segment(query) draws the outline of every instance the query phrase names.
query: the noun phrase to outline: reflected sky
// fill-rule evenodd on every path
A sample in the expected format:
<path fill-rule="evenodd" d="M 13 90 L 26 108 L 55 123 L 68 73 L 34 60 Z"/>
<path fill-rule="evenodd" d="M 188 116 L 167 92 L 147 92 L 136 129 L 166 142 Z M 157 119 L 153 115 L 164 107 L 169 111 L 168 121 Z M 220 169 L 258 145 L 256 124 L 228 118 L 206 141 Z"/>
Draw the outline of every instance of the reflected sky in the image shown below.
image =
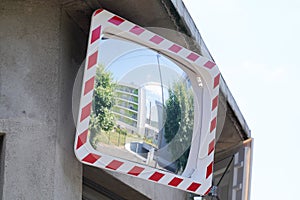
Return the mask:
<path fill-rule="evenodd" d="M 174 82 L 184 81 L 186 76 L 182 69 L 169 59 L 163 56 L 157 52 L 131 42 L 113 39 L 107 39 L 101 41 L 100 47 L 107 50 L 111 48 L 114 53 L 109 55 L 102 54 L 101 58 L 101 62 L 106 66 L 106 70 L 111 72 L 115 81 L 119 84 L 131 86 L 138 88 L 142 88 L 146 96 L 146 107 L 147 117 L 151 117 L 152 120 L 157 122 L 159 118 L 157 108 L 157 103 L 164 105 L 169 96 L 168 90 Z"/>
<path fill-rule="evenodd" d="M 174 140 L 168 141 L 165 138 L 165 124 L 167 121 L 167 109 L 174 109 L 170 111 L 175 114 L 179 110 L 178 115 L 183 116 L 184 108 L 189 108 L 193 111 L 193 106 L 181 105 L 173 107 L 168 102 L 170 91 L 174 91 L 176 87 L 181 84 L 186 86 L 190 89 L 191 86 L 187 75 L 175 62 L 155 51 L 134 43 L 117 39 L 105 39 L 100 42 L 99 61 L 100 65 L 104 66 L 105 70 L 111 73 L 113 81 L 117 83 L 118 86 L 115 91 L 117 102 L 113 109 L 114 114 L 116 117 L 116 124 L 120 129 L 127 131 L 122 142 L 120 142 L 121 135 L 112 130 L 112 136 L 102 132 L 101 142 L 109 145 L 105 147 L 98 146 L 102 151 L 112 155 L 119 156 L 122 151 L 125 157 L 132 161 L 144 163 L 153 167 L 163 168 L 168 167 L 168 170 L 177 171 L 175 162 L 190 147 L 190 142 L 177 144 L 178 138 L 183 137 L 179 130 L 169 131 L 175 134 Z M 183 98 L 184 89 L 176 95 Z M 126 151 L 130 152 L 134 154 L 138 159 L 127 154 Z M 116 150 L 113 145 L 124 146 Z M 155 150 L 155 154 L 149 154 L 150 150 Z M 117 137 L 117 143 L 112 140 Z M 120 135 L 114 137 L 114 133 Z M 187 133 L 192 135 L 192 131 Z M 135 148 L 135 152 L 130 151 Z M 171 120 L 168 123 L 170 127 Z M 182 109 L 179 106 L 185 107 Z"/>

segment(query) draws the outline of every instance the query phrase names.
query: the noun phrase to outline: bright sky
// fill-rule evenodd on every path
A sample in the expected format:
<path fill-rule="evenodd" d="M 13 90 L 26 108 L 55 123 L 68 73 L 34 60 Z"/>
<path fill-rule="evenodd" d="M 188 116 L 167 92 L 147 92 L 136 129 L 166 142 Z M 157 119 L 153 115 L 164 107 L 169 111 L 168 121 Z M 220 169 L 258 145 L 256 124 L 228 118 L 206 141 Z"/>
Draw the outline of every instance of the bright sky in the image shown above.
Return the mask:
<path fill-rule="evenodd" d="M 300 167 L 300 132 L 297 126 L 300 119 L 300 89 L 296 88 L 300 86 L 300 55 L 300 0 L 252 0 L 248 1 L 234 0 L 183 0 L 194 20 L 208 48 L 220 69 L 250 128 L 254 139 L 254 157 L 253 162 L 251 200 L 270 200 L 293 200 L 299 198 L 300 175 L 299 171 Z"/>

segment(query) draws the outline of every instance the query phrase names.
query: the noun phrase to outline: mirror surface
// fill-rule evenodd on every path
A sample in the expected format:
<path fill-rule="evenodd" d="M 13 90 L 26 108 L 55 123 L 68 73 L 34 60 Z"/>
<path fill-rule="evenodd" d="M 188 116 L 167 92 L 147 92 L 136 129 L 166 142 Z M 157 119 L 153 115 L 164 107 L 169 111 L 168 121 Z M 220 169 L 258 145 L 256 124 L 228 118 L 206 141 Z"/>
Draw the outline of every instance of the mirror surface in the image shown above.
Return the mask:
<path fill-rule="evenodd" d="M 187 162 L 190 149 L 194 126 L 194 113 L 195 97 L 190 79 L 186 72 L 187 70 L 170 59 L 156 51 L 150 49 L 135 43 L 119 39 L 105 38 L 101 40 L 99 54 L 100 64 L 97 68 L 95 80 L 95 87 L 93 95 L 93 104 L 89 127 L 89 140 L 93 147 L 98 151 L 106 154 L 146 165 L 180 174 L 184 171 Z"/>

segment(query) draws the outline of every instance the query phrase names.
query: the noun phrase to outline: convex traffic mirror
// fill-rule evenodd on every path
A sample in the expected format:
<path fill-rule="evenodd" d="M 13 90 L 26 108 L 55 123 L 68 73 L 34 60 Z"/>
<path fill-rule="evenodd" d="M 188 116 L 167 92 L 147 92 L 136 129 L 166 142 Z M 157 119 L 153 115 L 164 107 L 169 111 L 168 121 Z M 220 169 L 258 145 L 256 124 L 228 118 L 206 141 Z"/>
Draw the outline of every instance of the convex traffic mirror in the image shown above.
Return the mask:
<path fill-rule="evenodd" d="M 186 49 L 158 35 L 104 10 L 97 10 L 92 18 L 81 96 L 75 143 L 74 147 L 76 156 L 82 163 L 122 173 L 199 194 L 205 194 L 211 186 L 213 165 L 213 154 L 215 142 L 215 138 L 219 81 L 220 75 L 217 67 L 212 61 Z"/>

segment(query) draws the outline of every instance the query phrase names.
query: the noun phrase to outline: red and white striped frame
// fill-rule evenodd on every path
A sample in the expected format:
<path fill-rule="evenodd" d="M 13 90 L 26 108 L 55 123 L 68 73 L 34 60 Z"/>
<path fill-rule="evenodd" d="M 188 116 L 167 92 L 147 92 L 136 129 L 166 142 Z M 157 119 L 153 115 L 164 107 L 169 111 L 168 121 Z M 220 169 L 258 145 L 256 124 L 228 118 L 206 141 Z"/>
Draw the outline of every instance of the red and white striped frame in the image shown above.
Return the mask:
<path fill-rule="evenodd" d="M 123 173 L 140 178 L 201 195 L 205 195 L 209 192 L 212 181 L 216 126 L 217 122 L 217 113 L 220 75 L 218 68 L 214 62 L 166 39 L 128 21 L 105 10 L 99 9 L 94 12 L 92 19 L 88 43 L 86 62 L 84 72 L 81 96 L 74 148 L 76 156 L 81 163 L 98 167 Z M 91 110 L 95 76 L 96 72 L 96 67 L 99 63 L 98 55 L 102 53 L 99 47 L 99 43 L 102 36 L 109 33 L 126 35 L 126 37 L 130 37 L 131 41 L 137 41 L 150 48 L 158 50 L 178 61 L 184 61 L 180 63 L 188 63 L 204 79 L 207 89 L 208 98 L 204 105 L 208 110 L 202 122 L 201 135 L 201 142 L 197 166 L 201 166 L 195 172 L 187 177 L 178 175 L 126 160 L 103 154 L 95 150 L 88 141 L 88 128 Z"/>

